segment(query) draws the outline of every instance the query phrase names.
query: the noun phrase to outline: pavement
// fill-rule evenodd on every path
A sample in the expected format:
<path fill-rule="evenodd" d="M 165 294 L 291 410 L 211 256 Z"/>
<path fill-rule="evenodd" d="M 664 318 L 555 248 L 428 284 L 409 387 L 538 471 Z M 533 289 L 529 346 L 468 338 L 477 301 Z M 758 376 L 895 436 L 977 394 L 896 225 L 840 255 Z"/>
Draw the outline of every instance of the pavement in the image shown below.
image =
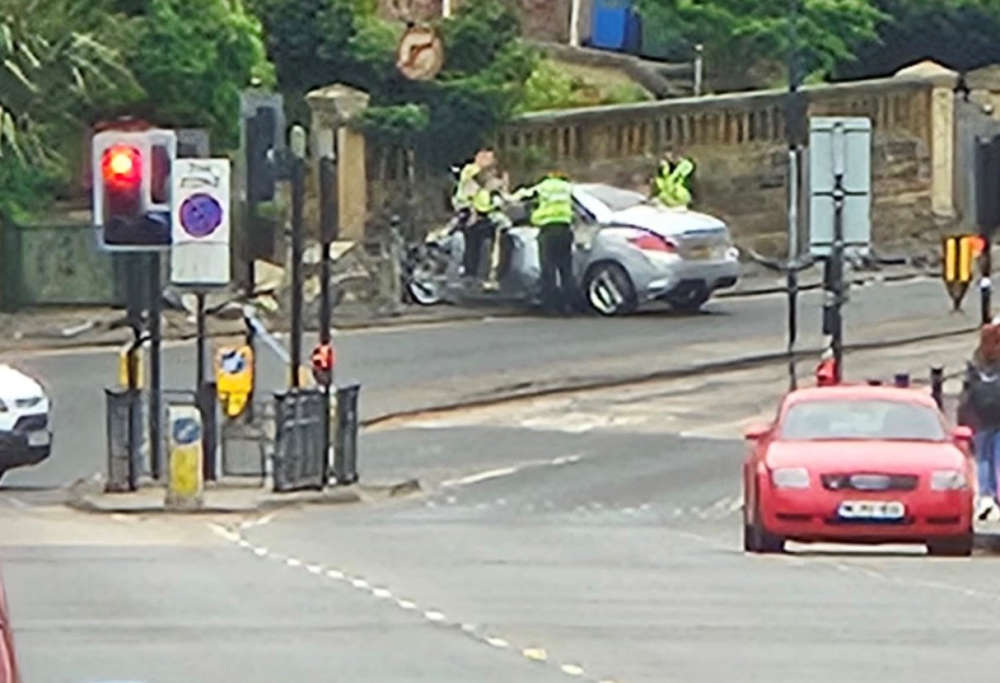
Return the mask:
<path fill-rule="evenodd" d="M 793 546 L 785 556 L 748 556 L 740 550 L 742 426 L 772 412 L 787 383 L 784 367 L 764 366 L 385 421 L 365 434 L 365 467 L 370 478 L 388 480 L 403 472 L 420 472 L 422 492 L 358 505 L 298 506 L 259 513 L 177 515 L 81 513 L 19 491 L 0 492 L 0 556 L 25 680 L 42 683 L 124 680 L 141 682 L 339 680 L 379 683 L 391 681 L 587 681 L 593 683 L 808 680 L 826 683 L 988 678 L 994 671 L 997 557 L 979 550 L 973 558 L 930 558 L 916 547 Z M 886 378 L 904 370 L 919 378 L 930 364 L 956 365 L 968 352 L 968 339 L 956 338 L 847 354 L 849 376 Z"/>

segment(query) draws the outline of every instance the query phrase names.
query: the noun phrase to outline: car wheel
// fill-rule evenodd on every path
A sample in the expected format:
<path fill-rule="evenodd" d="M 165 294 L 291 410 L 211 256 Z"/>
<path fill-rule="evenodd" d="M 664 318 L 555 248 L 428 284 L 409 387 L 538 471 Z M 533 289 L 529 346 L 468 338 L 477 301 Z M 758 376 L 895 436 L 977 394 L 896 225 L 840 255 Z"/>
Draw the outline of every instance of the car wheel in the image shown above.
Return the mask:
<path fill-rule="evenodd" d="M 699 296 L 693 299 L 675 300 L 670 300 L 669 302 L 672 308 L 678 312 L 692 314 L 700 312 L 703 305 L 708 301 L 709 297 L 707 296 Z"/>
<path fill-rule="evenodd" d="M 759 513 L 755 515 L 755 520 L 751 530 L 753 538 L 752 542 L 754 547 L 754 552 L 770 554 L 783 553 L 785 549 L 785 540 L 779 536 L 774 535 L 767 531 L 762 522 L 761 515 Z"/>
<path fill-rule="evenodd" d="M 934 556 L 949 557 L 968 557 L 972 555 L 973 547 L 973 534 L 965 534 L 958 537 L 943 539 L 930 542 L 926 545 L 930 555 Z"/>
<path fill-rule="evenodd" d="M 637 307 L 637 299 L 633 283 L 624 268 L 616 263 L 606 262 L 597 264 L 589 269 L 584 281 L 584 288 L 587 304 L 592 310 L 601 315 L 608 317 L 626 315 L 633 312 Z"/>

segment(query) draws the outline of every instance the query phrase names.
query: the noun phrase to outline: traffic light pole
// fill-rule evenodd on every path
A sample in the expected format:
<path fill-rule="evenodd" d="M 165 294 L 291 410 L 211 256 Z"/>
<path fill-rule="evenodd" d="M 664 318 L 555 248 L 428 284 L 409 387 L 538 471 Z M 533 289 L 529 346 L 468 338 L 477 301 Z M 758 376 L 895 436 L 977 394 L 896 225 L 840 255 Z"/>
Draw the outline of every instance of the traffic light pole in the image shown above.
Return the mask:
<path fill-rule="evenodd" d="M 160 480 L 163 472 L 162 406 L 162 379 L 161 346 L 162 337 L 161 322 L 162 300 L 161 262 L 159 253 L 152 253 L 148 255 L 149 279 L 149 303 L 150 369 L 149 425 L 151 473 L 154 480 Z"/>
<path fill-rule="evenodd" d="M 327 156 L 320 159 L 319 166 L 320 214 L 322 243 L 321 266 L 321 301 L 319 315 L 319 340 L 322 345 L 330 345 L 332 307 L 330 286 L 331 270 L 331 244 L 337 235 L 339 224 L 338 207 L 336 199 L 337 173 L 335 159 Z M 329 481 L 331 435 L 330 422 L 331 404 L 331 381 L 323 384 L 324 409 L 323 436 L 325 458 L 323 482 Z"/>
<path fill-rule="evenodd" d="M 992 270 L 991 245 L 988 237 L 986 240 L 985 247 L 980 258 L 981 270 L 980 288 L 981 304 L 981 312 L 982 324 L 989 324 L 992 318 L 991 293 L 992 288 L 991 277 Z"/>
<path fill-rule="evenodd" d="M 842 305 L 844 301 L 844 236 L 843 217 L 846 194 L 844 186 L 846 142 L 843 128 L 834 128 L 833 159 L 834 185 L 833 191 L 834 209 L 834 229 L 832 250 L 825 263 L 824 291 L 824 331 L 831 336 L 831 346 L 835 367 L 835 381 L 839 384 L 842 379 L 843 342 Z"/>
<path fill-rule="evenodd" d="M 291 311 L 290 376 L 291 388 L 300 388 L 299 371 L 301 364 L 303 325 L 302 315 L 303 301 L 303 277 L 302 266 L 304 231 L 303 220 L 305 185 L 305 159 L 294 154 L 291 158 L 291 189 L 292 193 L 291 238 L 291 260 L 292 278 Z"/>

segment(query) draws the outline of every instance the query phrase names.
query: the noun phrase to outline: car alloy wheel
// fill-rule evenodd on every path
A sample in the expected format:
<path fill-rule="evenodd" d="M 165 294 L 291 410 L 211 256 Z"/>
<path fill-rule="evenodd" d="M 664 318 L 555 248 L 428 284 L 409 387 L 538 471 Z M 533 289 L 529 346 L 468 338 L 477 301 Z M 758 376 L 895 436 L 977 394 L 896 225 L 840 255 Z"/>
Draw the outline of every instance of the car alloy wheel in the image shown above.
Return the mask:
<path fill-rule="evenodd" d="M 763 524 L 758 506 L 752 529 L 752 543 L 754 547 L 754 552 L 770 554 L 779 553 L 783 553 L 785 549 L 785 540 L 778 536 L 774 535 L 767 531 Z"/>
<path fill-rule="evenodd" d="M 969 533 L 957 537 L 941 539 L 929 542 L 927 545 L 928 552 L 931 556 L 954 557 L 968 557 L 972 555 L 974 543 L 973 538 L 973 534 Z"/>
<path fill-rule="evenodd" d="M 595 266 L 588 272 L 585 284 L 587 302 L 592 309 L 599 314 L 608 317 L 628 314 L 634 311 L 636 307 L 636 298 L 635 291 L 630 278 L 625 270 L 618 263 L 603 263 Z"/>

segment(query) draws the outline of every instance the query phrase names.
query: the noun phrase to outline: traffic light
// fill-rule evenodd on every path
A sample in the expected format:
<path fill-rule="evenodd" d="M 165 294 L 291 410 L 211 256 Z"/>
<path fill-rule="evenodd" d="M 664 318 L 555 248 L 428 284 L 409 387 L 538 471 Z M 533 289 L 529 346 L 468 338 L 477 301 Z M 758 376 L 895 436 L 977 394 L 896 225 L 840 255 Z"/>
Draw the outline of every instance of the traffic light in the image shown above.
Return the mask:
<path fill-rule="evenodd" d="M 101 229 L 101 243 L 104 248 L 111 251 L 149 251 L 169 248 L 171 241 L 169 176 L 173 160 L 176 156 L 176 135 L 171 131 L 154 129 L 143 131 L 106 130 L 94 136 L 92 144 L 93 181 L 93 224 Z"/>
<path fill-rule="evenodd" d="M 246 120 L 247 149 L 247 191 L 249 200 L 255 202 L 265 202 L 274 200 L 276 176 L 273 158 L 277 140 L 277 116 L 274 108 L 258 107 L 255 115 Z"/>
<path fill-rule="evenodd" d="M 991 237 L 1000 225 L 1000 135 L 989 138 L 980 137 L 976 139 L 975 156 L 975 176 L 976 222 L 981 235 Z"/>
<path fill-rule="evenodd" d="M 332 345 L 328 343 L 320 343 L 314 349 L 311 356 L 313 376 L 317 383 L 326 386 L 332 383 L 332 375 L 334 367 L 336 361 L 335 352 Z"/>

